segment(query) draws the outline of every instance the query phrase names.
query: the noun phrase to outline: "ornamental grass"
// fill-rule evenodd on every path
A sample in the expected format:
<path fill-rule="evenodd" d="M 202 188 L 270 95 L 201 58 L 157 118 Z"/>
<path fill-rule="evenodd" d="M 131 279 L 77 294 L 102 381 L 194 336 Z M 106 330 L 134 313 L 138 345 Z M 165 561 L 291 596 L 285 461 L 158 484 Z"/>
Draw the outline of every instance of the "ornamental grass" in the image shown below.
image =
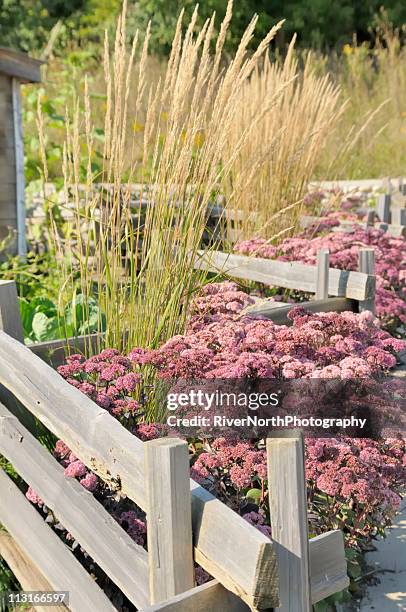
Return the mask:
<path fill-rule="evenodd" d="M 143 39 L 138 31 L 128 50 L 126 40 L 126 2 L 119 20 L 112 50 L 106 33 L 104 56 L 105 94 L 104 145 L 101 152 L 96 143 L 91 92 L 86 82 L 83 94 L 84 115 L 80 113 L 81 103 L 79 99 L 66 112 L 66 133 L 63 158 L 65 201 L 74 202 L 74 220 L 62 236 L 56 218 L 52 220 L 54 245 L 60 268 L 61 296 L 80 290 L 86 305 L 96 295 L 106 317 L 105 342 L 110 347 L 155 346 L 184 328 L 189 300 L 203 280 L 202 273 L 194 272 L 193 261 L 205 230 L 208 202 L 216 198 L 231 172 L 234 162 L 250 137 L 251 127 L 247 126 L 230 153 L 229 139 L 238 113 L 243 87 L 258 68 L 281 24 L 274 26 L 254 52 L 247 52 L 258 17 L 252 19 L 232 60 L 224 67 L 223 48 L 232 14 L 231 1 L 218 35 L 214 38 L 214 15 L 200 30 L 196 29 L 197 7 L 189 24 L 183 28 L 183 11 L 179 18 L 165 74 L 154 86 L 147 87 L 146 70 L 150 32 L 148 28 Z M 136 179 L 140 185 L 140 203 L 132 202 L 131 184 Z M 46 149 L 42 115 L 38 117 L 44 162 Z M 142 138 L 128 127 L 143 123 Z M 95 173 L 93 163 L 97 159 L 103 168 Z M 87 180 L 80 183 L 84 167 Z M 79 278 L 79 288 L 75 283 L 75 270 Z"/>
<path fill-rule="evenodd" d="M 262 64 L 245 83 L 240 93 L 241 99 L 230 136 L 228 156 L 231 156 L 243 134 L 250 129 L 250 136 L 235 158 L 225 191 L 234 208 L 240 211 L 237 234 L 238 238 L 248 238 L 254 233 L 273 240 L 293 231 L 302 212 L 302 201 L 317 164 L 322 156 L 330 133 L 336 129 L 348 103 L 342 100 L 340 87 L 333 84 L 329 74 L 318 75 L 313 63 L 313 55 L 309 52 L 302 67 L 295 49 L 295 36 L 289 46 L 284 60 L 273 61 L 268 54 Z"/>

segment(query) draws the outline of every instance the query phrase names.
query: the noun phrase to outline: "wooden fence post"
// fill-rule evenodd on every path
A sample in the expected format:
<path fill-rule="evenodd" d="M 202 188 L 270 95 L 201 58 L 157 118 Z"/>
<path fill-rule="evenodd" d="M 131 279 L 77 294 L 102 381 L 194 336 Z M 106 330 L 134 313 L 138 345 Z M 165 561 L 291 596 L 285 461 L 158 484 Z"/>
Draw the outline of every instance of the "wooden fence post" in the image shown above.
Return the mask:
<path fill-rule="evenodd" d="M 385 192 L 389 194 L 392 193 L 393 189 L 393 183 L 390 177 L 385 177 L 382 181 L 381 186 L 385 191 Z"/>
<path fill-rule="evenodd" d="M 319 300 L 328 299 L 329 277 L 329 249 L 323 248 L 318 250 L 317 255 L 316 289 L 315 299 Z"/>
<path fill-rule="evenodd" d="M 403 179 L 403 177 L 399 177 L 398 180 L 398 187 L 399 191 L 402 195 L 406 195 L 406 184 Z"/>
<path fill-rule="evenodd" d="M 148 493 L 147 532 L 149 564 L 150 598 L 152 603 L 158 603 L 190 589 L 194 586 L 194 575 L 191 506 L 190 478 L 188 444 L 180 439 L 162 438 L 145 443 L 145 481 Z"/>
<path fill-rule="evenodd" d="M 12 337 L 22 342 L 24 341 L 23 330 L 18 301 L 16 285 L 14 281 L 8 281 L 0 280 L 0 329 L 4 331 Z"/>
<path fill-rule="evenodd" d="M 379 195 L 378 201 L 376 207 L 376 212 L 381 222 L 391 224 L 391 215 L 390 210 L 391 206 L 391 197 L 389 193 Z"/>
<path fill-rule="evenodd" d="M 393 208 L 391 214 L 391 218 L 392 224 L 398 225 L 402 225 L 402 226 L 406 225 L 406 208 L 395 207 L 397 208 Z"/>
<path fill-rule="evenodd" d="M 12 96 L 13 122 L 15 149 L 16 185 L 17 215 L 17 251 L 19 256 L 25 258 L 27 254 L 26 229 L 25 198 L 24 150 L 23 131 L 22 119 L 21 81 L 17 78 L 12 78 Z"/>
<path fill-rule="evenodd" d="M 359 253 L 359 271 L 371 275 L 375 275 L 375 252 L 374 248 L 360 248 Z M 374 294 L 371 298 L 365 300 L 359 301 L 359 310 L 360 312 L 368 310 L 375 314 L 375 291 Z"/>
<path fill-rule="evenodd" d="M 307 503 L 303 434 L 295 429 L 271 435 L 267 440 L 267 455 L 272 537 L 275 544 L 278 563 L 280 609 L 284 612 L 310 612 L 312 608 L 311 603 L 308 532 Z"/>
<path fill-rule="evenodd" d="M 375 210 L 372 210 L 368 212 L 367 217 L 367 227 L 370 226 L 374 227 L 376 214 Z"/>

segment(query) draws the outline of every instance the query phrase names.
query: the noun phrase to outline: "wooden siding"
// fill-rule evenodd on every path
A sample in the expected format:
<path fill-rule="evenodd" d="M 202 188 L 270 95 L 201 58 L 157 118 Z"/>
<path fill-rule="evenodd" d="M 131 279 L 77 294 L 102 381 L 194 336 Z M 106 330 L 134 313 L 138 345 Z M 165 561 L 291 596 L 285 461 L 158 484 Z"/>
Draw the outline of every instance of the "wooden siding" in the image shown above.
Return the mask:
<path fill-rule="evenodd" d="M 11 77 L 0 73 L 0 183 L 1 187 L 0 192 L 0 240 L 4 239 L 11 230 L 17 231 L 16 181 L 15 142 L 13 120 L 12 93 L 12 81 Z M 9 250 L 15 253 L 16 247 L 16 240 L 14 240 Z"/>
<path fill-rule="evenodd" d="M 44 62 L 30 57 L 26 54 L 2 47 L 0 47 L 0 72 L 11 77 L 16 77 L 24 83 L 33 83 L 41 81 L 40 68 Z"/>

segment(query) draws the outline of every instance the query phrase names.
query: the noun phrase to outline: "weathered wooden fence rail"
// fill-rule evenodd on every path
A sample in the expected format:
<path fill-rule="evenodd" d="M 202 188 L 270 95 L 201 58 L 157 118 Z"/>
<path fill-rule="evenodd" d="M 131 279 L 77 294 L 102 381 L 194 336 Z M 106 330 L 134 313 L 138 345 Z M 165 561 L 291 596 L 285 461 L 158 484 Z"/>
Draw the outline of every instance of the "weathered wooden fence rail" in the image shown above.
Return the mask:
<path fill-rule="evenodd" d="M 371 227 L 385 232 L 394 237 L 406 237 L 406 225 L 401 225 L 391 224 L 379 221 L 375 221 L 375 212 L 372 211 L 374 218 L 372 222 L 372 216 L 366 221 L 357 221 L 341 220 L 338 226 L 333 227 L 331 231 L 338 231 L 351 232 L 355 226 L 365 230 Z M 320 220 L 318 216 L 305 215 L 300 218 L 300 226 L 304 229 L 314 225 L 316 226 Z"/>
<path fill-rule="evenodd" d="M 215 251 L 200 251 L 195 262 L 196 268 L 235 278 L 262 283 L 266 285 L 301 291 L 315 294 L 316 300 L 308 302 L 303 302 L 299 304 L 311 312 L 357 310 L 374 310 L 376 282 L 375 278 L 373 254 L 370 249 L 360 249 L 360 271 L 346 271 L 329 267 L 329 254 L 327 249 L 322 249 L 318 254 L 317 266 L 309 265 L 298 262 L 288 262 Z M 289 323 L 287 312 L 297 305 L 268 300 L 264 300 L 258 304 L 246 309 L 252 314 L 256 312 L 279 323 Z"/>
<path fill-rule="evenodd" d="M 384 193 L 377 194 L 376 204 L 374 208 L 358 208 L 357 213 L 366 217 L 366 220 L 353 221 L 345 220 L 341 220 L 339 226 L 333 228 L 333 231 L 351 231 L 353 227 L 360 227 L 364 229 L 371 227 L 382 230 L 395 237 L 406 236 L 406 184 L 404 184 L 403 179 L 399 179 L 396 188 L 388 178 L 380 184 L 386 189 Z M 300 224 L 302 228 L 306 228 L 315 224 L 320 220 L 317 216 L 305 215 L 300 218 Z"/>
<path fill-rule="evenodd" d="M 302 437 L 268 439 L 269 485 L 275 532 L 272 541 L 189 477 L 187 444 L 174 438 L 144 443 L 121 426 L 119 422 L 59 376 L 46 362 L 21 343 L 17 316 L 6 315 L 0 298 L 1 326 L 0 343 L 0 453 L 9 460 L 26 483 L 30 484 L 65 527 L 122 591 L 141 610 L 188 610 L 211 609 L 215 612 L 234 610 L 265 610 L 281 605 L 282 610 L 310 610 L 312 604 L 346 587 L 348 582 L 342 532 L 333 531 L 308 540 Z M 74 611 L 112 610 L 113 606 L 94 581 L 5 473 L 0 470 L 0 519 L 17 547 L 3 546 L 0 551 L 5 560 L 22 555 L 31 580 L 23 576 L 25 583 L 35 587 L 35 575 L 56 590 L 69 590 L 71 594 L 69 608 Z M 38 441 L 23 419 L 29 413 L 65 442 L 84 464 L 122 495 L 126 495 L 148 514 L 148 553 L 134 542 L 87 490 L 77 482 L 64 476 L 63 469 Z M 212 581 L 200 587 L 194 586 L 193 559 L 214 577 Z M 3 282 L 0 293 L 5 289 L 9 306 L 13 287 Z"/>

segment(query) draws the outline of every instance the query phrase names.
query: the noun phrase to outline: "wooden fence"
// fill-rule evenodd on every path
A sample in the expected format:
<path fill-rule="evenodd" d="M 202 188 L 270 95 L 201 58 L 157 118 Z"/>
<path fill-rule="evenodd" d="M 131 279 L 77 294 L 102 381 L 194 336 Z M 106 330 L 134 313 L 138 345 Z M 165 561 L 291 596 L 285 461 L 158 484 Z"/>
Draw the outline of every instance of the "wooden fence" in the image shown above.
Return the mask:
<path fill-rule="evenodd" d="M 194 267 L 230 277 L 262 283 L 266 285 L 301 291 L 315 294 L 315 301 L 303 302 L 299 304 L 311 312 L 357 310 L 355 311 L 375 310 L 375 261 L 374 248 L 360 248 L 359 271 L 353 272 L 329 267 L 329 251 L 321 248 L 317 255 L 317 266 L 309 265 L 298 262 L 289 262 L 213 251 L 209 252 L 199 251 Z M 252 314 L 256 312 L 279 323 L 290 323 L 287 317 L 288 311 L 298 305 L 268 300 L 262 300 L 259 305 L 246 309 Z"/>
<path fill-rule="evenodd" d="M 399 182 L 398 189 L 385 192 L 378 195 L 375 208 L 360 208 L 357 212 L 364 215 L 367 219 L 364 221 L 353 221 L 341 220 L 340 225 L 332 230 L 350 231 L 354 226 L 358 226 L 364 229 L 371 227 L 382 230 L 395 237 L 406 236 L 406 184 Z M 300 218 L 302 229 L 318 223 L 319 219 L 317 216 L 305 215 Z"/>
<path fill-rule="evenodd" d="M 119 422 L 59 376 L 47 363 L 21 342 L 21 329 L 14 282 L 1 282 L 0 288 L 0 453 L 9 460 L 26 483 L 30 484 L 64 526 L 137 608 L 144 610 L 186 611 L 211 609 L 215 612 L 265 610 L 278 606 L 287 611 L 310 611 L 312 604 L 348 586 L 342 532 L 332 531 L 308 540 L 303 441 L 301 434 L 293 432 L 290 437 L 268 438 L 267 446 L 270 497 L 273 535 L 271 540 L 190 478 L 187 442 L 169 438 L 144 443 L 121 426 Z M 9 535 L 0 534 L 0 553 L 13 569 L 24 588 L 70 590 L 69 609 L 79 612 L 113 610 L 112 604 L 74 556 L 6 474 L 0 469 L 0 520 Z M 122 495 L 126 495 L 148 514 L 148 552 L 134 542 L 97 500 L 76 481 L 65 477 L 63 469 L 34 436 L 36 419 L 67 444 L 74 454 L 90 469 Z M 193 560 L 214 577 L 206 585 L 194 586 Z"/>
<path fill-rule="evenodd" d="M 351 232 L 355 226 L 365 230 L 371 227 L 385 232 L 394 237 L 406 237 L 406 225 L 402 225 L 392 224 L 375 220 L 375 211 L 371 211 L 371 213 L 366 221 L 358 221 L 340 220 L 339 225 L 332 228 L 332 231 L 340 231 Z M 300 225 L 303 230 L 313 225 L 317 226 L 320 219 L 318 216 L 305 215 L 300 218 Z M 370 220 L 373 214 L 374 220 Z"/>

